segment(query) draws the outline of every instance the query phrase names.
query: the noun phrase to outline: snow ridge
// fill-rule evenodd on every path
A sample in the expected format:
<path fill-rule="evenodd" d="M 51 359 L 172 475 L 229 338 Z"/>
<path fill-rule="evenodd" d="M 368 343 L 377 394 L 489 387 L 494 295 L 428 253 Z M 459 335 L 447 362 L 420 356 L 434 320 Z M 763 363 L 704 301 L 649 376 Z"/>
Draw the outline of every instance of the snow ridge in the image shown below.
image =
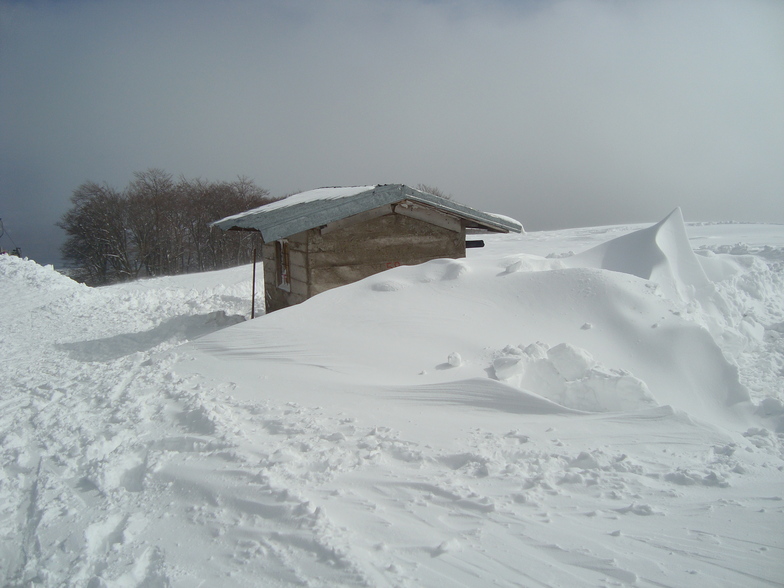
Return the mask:
<path fill-rule="evenodd" d="M 634 275 L 657 283 L 667 297 L 674 299 L 690 300 L 709 296 L 713 291 L 712 285 L 689 244 L 680 208 L 676 208 L 660 222 L 650 227 L 613 239 L 566 260 L 567 265 L 574 267 L 592 267 Z"/>

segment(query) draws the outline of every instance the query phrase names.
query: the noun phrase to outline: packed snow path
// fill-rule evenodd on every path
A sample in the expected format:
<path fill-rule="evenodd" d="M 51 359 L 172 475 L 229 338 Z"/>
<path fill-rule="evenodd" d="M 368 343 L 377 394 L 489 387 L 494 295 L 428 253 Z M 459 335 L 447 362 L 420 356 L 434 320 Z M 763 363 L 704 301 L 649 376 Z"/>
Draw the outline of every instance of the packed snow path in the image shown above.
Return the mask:
<path fill-rule="evenodd" d="M 0 577 L 2 585 L 87 586 L 422 586 L 781 585 L 784 580 L 784 457 L 781 449 L 784 354 L 784 229 L 767 225 L 689 225 L 690 248 L 678 215 L 620 243 L 654 263 L 608 267 L 618 255 L 609 241 L 638 227 L 610 227 L 492 238 L 466 260 L 446 260 L 387 272 L 261 319 L 245 322 L 250 292 L 249 268 L 91 289 L 28 261 L 0 256 L 3 363 L 0 421 Z"/>

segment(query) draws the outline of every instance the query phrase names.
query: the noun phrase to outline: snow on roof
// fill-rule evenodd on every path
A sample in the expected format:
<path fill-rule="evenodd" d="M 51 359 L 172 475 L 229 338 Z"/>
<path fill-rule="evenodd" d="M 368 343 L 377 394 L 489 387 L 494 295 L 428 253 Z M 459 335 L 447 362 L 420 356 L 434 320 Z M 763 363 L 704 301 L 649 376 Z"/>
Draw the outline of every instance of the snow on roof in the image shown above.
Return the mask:
<path fill-rule="evenodd" d="M 524 229 L 523 224 L 519 221 L 511 217 L 504 215 L 496 213 L 487 212 L 487 214 L 512 225 L 516 225 L 520 229 L 515 232 L 523 233 Z"/>
<path fill-rule="evenodd" d="M 453 201 L 449 200 L 399 184 L 384 184 L 386 185 L 322 188 L 308 191 L 238 214 L 230 216 L 215 222 L 211 225 L 226 230 L 239 229 L 260 231 L 264 241 L 269 242 L 330 223 L 357 214 L 383 206 L 408 200 L 433 208 L 450 215 L 467 221 L 467 226 L 503 233 L 512 232 L 522 232 L 522 225 L 512 219 L 479 211 Z"/>
<path fill-rule="evenodd" d="M 310 203 L 318 201 L 336 200 L 353 196 L 373 189 L 377 186 L 371 185 L 369 186 L 339 187 L 325 187 L 311 190 L 295 194 L 250 210 L 226 217 L 217 222 L 222 223 L 226 221 L 235 220 L 261 212 L 269 212 L 286 208 L 296 205 Z"/>

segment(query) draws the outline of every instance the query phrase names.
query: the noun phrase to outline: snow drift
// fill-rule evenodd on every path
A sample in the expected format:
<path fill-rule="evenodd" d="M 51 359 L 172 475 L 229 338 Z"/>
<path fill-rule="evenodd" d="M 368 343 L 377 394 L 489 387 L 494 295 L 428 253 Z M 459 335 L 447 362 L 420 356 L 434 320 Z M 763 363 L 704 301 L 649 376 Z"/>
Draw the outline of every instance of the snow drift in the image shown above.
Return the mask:
<path fill-rule="evenodd" d="M 629 274 L 654 282 L 663 290 L 664 295 L 671 299 L 688 301 L 707 297 L 713 292 L 713 288 L 688 241 L 681 210 L 677 208 L 661 221 L 653 226 L 621 236 L 568 259 L 566 264 L 573 267 L 591 267 Z"/>
<path fill-rule="evenodd" d="M 266 378 L 318 378 L 322 385 L 346 390 L 392 382 L 417 387 L 489 376 L 570 409 L 595 412 L 636 410 L 657 405 L 671 405 L 701 419 L 745 429 L 750 410 L 748 393 L 710 333 L 684 316 L 696 292 L 706 298 L 714 292 L 687 240 L 679 210 L 654 227 L 625 235 L 580 255 L 551 263 L 547 271 L 522 271 L 523 260 L 478 266 L 466 260 L 438 260 L 417 266 L 397 268 L 319 296 L 308 302 L 200 340 L 191 346 L 205 356 L 199 360 L 218 359 L 237 384 L 249 383 L 263 373 Z M 454 351 L 461 356 L 457 368 L 447 360 Z"/>

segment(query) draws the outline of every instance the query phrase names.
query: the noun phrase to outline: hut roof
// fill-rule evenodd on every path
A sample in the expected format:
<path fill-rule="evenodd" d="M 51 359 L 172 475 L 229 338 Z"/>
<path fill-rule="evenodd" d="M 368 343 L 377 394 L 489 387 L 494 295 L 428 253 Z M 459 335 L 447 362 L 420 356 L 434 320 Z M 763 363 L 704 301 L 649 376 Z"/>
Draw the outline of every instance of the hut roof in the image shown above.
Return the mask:
<path fill-rule="evenodd" d="M 211 225 L 226 230 L 255 230 L 260 232 L 265 243 L 344 219 L 384 206 L 407 202 L 436 210 L 464 220 L 467 228 L 477 228 L 495 232 L 522 232 L 522 225 L 511 218 L 479 211 L 452 201 L 400 184 L 385 184 L 387 185 L 322 188 L 303 192 L 263 206 L 216 221 Z"/>

